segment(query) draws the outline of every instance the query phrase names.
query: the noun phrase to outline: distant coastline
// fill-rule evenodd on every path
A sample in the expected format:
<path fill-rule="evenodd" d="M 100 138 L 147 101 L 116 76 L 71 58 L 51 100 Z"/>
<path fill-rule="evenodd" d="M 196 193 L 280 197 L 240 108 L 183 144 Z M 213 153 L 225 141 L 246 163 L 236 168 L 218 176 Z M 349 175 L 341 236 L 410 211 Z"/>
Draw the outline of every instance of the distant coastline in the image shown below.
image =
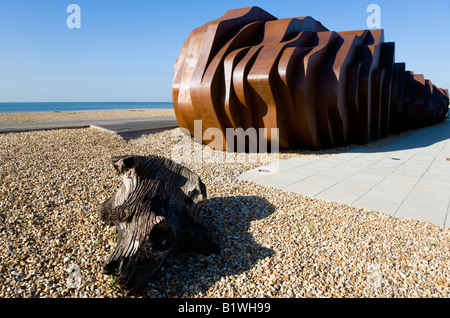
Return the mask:
<path fill-rule="evenodd" d="M 110 110 L 121 109 L 125 110 L 136 109 L 172 109 L 173 105 L 172 102 L 0 102 L 0 113 L 50 112 L 71 111 L 104 110 Z"/>

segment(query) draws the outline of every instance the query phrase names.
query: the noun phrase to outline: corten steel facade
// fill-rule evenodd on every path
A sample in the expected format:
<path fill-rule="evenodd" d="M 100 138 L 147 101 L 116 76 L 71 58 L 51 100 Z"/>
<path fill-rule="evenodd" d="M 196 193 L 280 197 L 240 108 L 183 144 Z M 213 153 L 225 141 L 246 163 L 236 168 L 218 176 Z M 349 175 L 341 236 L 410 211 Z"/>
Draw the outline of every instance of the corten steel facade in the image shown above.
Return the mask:
<path fill-rule="evenodd" d="M 279 19 L 257 7 L 230 10 L 221 17 L 193 30 L 185 42 L 175 64 L 172 91 L 173 104 L 179 126 L 188 130 L 194 136 L 194 120 L 202 120 L 202 133 L 209 128 L 215 128 L 222 132 L 221 138 L 201 141 L 216 149 L 235 151 L 235 141 L 226 140 L 226 129 L 266 128 L 263 138 L 269 143 L 274 139 L 283 149 L 321 149 L 358 143 L 363 144 L 405 130 L 433 124 L 443 120 L 447 116 L 449 101 L 448 90 L 439 89 L 423 76 L 407 70 L 404 63 L 396 63 L 394 57 L 395 43 L 385 42 L 383 29 L 340 32 L 330 31 L 319 22 L 310 17 Z M 272 135 L 272 128 L 278 128 L 278 134 Z"/>

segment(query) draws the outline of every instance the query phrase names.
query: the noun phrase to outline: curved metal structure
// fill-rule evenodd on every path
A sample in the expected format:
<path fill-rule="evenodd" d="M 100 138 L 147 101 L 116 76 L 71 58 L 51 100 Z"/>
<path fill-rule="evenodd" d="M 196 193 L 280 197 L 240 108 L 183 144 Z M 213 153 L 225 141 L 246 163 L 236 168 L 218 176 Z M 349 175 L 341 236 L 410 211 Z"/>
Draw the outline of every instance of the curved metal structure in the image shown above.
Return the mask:
<path fill-rule="evenodd" d="M 172 97 L 178 124 L 194 135 L 194 120 L 202 120 L 202 135 L 208 128 L 216 128 L 223 133 L 222 138 L 201 141 L 216 149 L 235 151 L 236 143 L 226 139 L 226 129 L 265 128 L 263 137 L 269 143 L 275 140 L 283 149 L 321 149 L 358 143 L 363 144 L 403 130 L 429 125 L 443 120 L 448 110 L 449 99 L 448 90 L 439 89 L 423 76 L 407 70 L 404 63 L 396 63 L 394 59 L 395 43 L 385 42 L 383 30 L 363 30 L 343 32 L 330 31 L 319 22 L 310 17 L 279 19 L 257 7 L 230 10 L 221 17 L 193 30 L 185 42 L 174 66 Z M 279 133 L 272 136 L 271 128 L 277 128 Z"/>

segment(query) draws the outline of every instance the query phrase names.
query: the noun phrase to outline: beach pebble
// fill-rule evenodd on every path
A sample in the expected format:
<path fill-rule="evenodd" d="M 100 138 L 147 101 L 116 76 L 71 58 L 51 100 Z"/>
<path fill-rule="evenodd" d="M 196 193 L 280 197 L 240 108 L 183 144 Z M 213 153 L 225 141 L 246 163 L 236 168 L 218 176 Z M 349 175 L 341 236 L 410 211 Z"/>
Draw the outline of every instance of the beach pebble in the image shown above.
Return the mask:
<path fill-rule="evenodd" d="M 260 156 L 248 153 L 245 162 L 183 162 L 199 175 L 207 187 L 208 199 L 204 206 L 204 223 L 221 247 L 220 253 L 207 256 L 192 254 L 171 255 L 145 293 L 146 297 L 399 297 L 449 297 L 450 265 L 450 229 L 335 203 L 331 203 L 238 180 L 240 173 L 275 161 L 300 156 L 330 156 L 352 147 L 317 152 L 299 151 Z M 114 277 L 102 274 L 102 264 L 112 252 L 117 240 L 116 228 L 101 223 L 97 216 L 98 206 L 114 193 L 120 182 L 110 163 L 111 156 L 130 154 L 155 154 L 171 157 L 173 148 L 181 141 L 179 128 L 127 141 L 108 132 L 90 129 L 43 131 L 0 135 L 0 297 L 124 297 Z M 374 147 L 391 142 L 399 135 L 368 146 Z M 224 155 L 220 152 L 208 151 L 208 155 Z"/>

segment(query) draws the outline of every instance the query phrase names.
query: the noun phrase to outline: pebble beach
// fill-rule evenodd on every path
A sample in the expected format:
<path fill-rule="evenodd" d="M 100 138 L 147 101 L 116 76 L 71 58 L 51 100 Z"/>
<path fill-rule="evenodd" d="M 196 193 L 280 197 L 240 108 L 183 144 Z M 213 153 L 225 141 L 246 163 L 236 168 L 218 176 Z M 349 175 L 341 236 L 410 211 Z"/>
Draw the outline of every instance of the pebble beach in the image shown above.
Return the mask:
<path fill-rule="evenodd" d="M 0 115 L 0 123 L 32 122 L 49 121 L 78 120 L 116 119 L 127 118 L 142 118 L 175 116 L 174 109 L 141 109 L 125 110 L 115 109 L 113 110 L 100 110 L 78 111 L 58 111 L 46 112 L 2 113 Z"/>
<path fill-rule="evenodd" d="M 242 172 L 273 162 L 299 156 L 329 156 L 352 148 L 348 147 L 317 152 L 303 151 L 283 152 L 279 154 L 247 154 L 240 160 L 195 160 L 180 162 L 199 175 L 206 186 L 208 198 L 203 210 L 204 223 L 221 247 L 220 253 L 207 256 L 192 254 L 173 254 L 167 259 L 156 278 L 142 295 L 132 297 L 169 298 L 179 297 L 190 298 L 258 298 L 262 297 L 277 298 L 393 298 L 448 298 L 450 290 L 450 229 L 430 224 L 316 199 L 237 180 Z M 125 140 L 109 132 L 88 128 L 82 129 L 0 134 L 0 298 L 46 297 L 51 298 L 107 297 L 116 298 L 125 296 L 114 277 L 102 274 L 102 264 L 113 251 L 117 240 L 116 229 L 101 222 L 97 215 L 98 206 L 114 193 L 121 183 L 112 167 L 111 156 L 156 154 L 171 158 L 174 148 L 182 143 L 193 147 L 194 143 L 176 128 L 132 140 Z M 173 116 L 173 110 L 149 110 L 145 111 L 105 111 L 78 113 L 44 113 L 38 116 L 23 114 L 0 114 L 0 121 L 4 123 L 31 120 L 65 120 L 101 118 L 119 118 Z M 401 138 L 411 131 L 367 145 L 375 148 Z M 211 156 L 220 159 L 223 153 L 201 146 L 207 159 Z"/>

